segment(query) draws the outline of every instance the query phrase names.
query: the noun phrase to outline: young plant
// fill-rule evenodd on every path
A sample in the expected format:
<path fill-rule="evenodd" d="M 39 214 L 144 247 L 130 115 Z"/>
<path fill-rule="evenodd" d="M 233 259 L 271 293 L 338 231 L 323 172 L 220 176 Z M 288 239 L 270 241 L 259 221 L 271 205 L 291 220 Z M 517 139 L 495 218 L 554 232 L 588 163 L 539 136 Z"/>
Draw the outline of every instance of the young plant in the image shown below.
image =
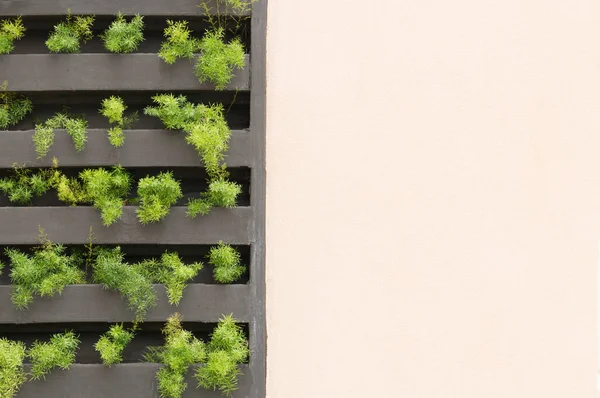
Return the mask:
<path fill-rule="evenodd" d="M 188 209 L 186 214 L 191 218 L 194 218 L 198 215 L 207 215 L 213 207 L 232 208 L 236 206 L 237 198 L 242 191 L 241 185 L 223 178 L 219 178 L 210 182 L 207 191 L 202 193 L 202 198 L 196 198 L 188 200 Z"/>
<path fill-rule="evenodd" d="M 28 355 L 31 360 L 32 367 L 31 370 L 31 376 L 33 380 L 38 380 L 45 377 L 52 369 L 57 367 L 64 370 L 68 370 L 75 360 L 75 356 L 80 342 L 77 335 L 72 332 L 66 332 L 63 334 L 56 334 L 52 336 L 49 342 L 40 342 L 36 341 L 28 352 Z"/>
<path fill-rule="evenodd" d="M 175 21 L 167 20 L 167 27 L 164 31 L 164 35 L 167 39 L 162 44 L 159 53 L 159 57 L 164 60 L 167 64 L 173 64 L 177 59 L 182 58 L 193 59 L 200 46 L 200 41 L 192 37 L 192 32 L 188 27 L 188 21 Z"/>
<path fill-rule="evenodd" d="M 26 347 L 24 343 L 16 341 L 11 341 L 5 338 L 0 338 L 0 397 L 5 398 L 11 398 L 17 395 L 20 388 L 27 379 L 23 366 L 26 355 Z"/>
<path fill-rule="evenodd" d="M 15 165 L 13 170 L 14 172 L 14 177 L 7 177 L 0 179 L 0 191 L 7 195 L 10 202 L 25 205 L 30 204 L 32 199 L 41 196 L 54 186 L 57 176 L 59 173 L 56 169 L 41 170 L 34 172 L 30 169 L 26 169 L 22 167 Z"/>
<path fill-rule="evenodd" d="M 62 22 L 55 26 L 46 43 L 47 48 L 54 53 L 79 53 L 81 42 L 85 43 L 93 37 L 93 33 L 90 27 L 93 25 L 95 17 L 93 16 L 78 16 L 72 17 L 69 10 L 66 21 Z"/>
<path fill-rule="evenodd" d="M 112 249 L 99 249 L 97 255 L 96 261 L 93 265 L 93 278 L 96 283 L 102 284 L 105 288 L 119 292 L 122 296 L 127 298 L 129 304 L 129 308 L 136 314 L 136 322 L 140 322 L 144 320 L 149 310 L 156 306 L 157 300 L 157 294 L 152 284 L 152 280 L 146 277 L 132 266 L 123 261 L 124 256 L 119 247 Z"/>
<path fill-rule="evenodd" d="M 164 252 L 160 260 L 152 259 L 144 261 L 136 265 L 137 269 L 148 278 L 155 282 L 164 284 L 165 286 L 170 305 L 178 305 L 188 282 L 194 279 L 203 267 L 203 264 L 199 262 L 185 265 L 177 253 Z"/>
<path fill-rule="evenodd" d="M 181 324 L 182 318 L 179 314 L 175 314 L 168 319 L 163 332 L 165 339 L 165 344 L 161 347 L 150 347 L 148 353 L 145 357 L 147 361 L 164 364 L 157 374 L 160 396 L 163 398 L 180 398 L 187 387 L 185 380 L 185 375 L 191 365 L 203 362 L 206 356 L 206 351 L 205 344 L 200 340 L 193 336 L 191 332 L 184 330 Z"/>
<path fill-rule="evenodd" d="M 84 150 L 87 139 L 87 130 L 88 122 L 82 117 L 78 117 L 70 115 L 66 113 L 58 113 L 53 117 L 41 124 L 36 124 L 33 139 L 35 149 L 39 159 L 43 158 L 50 150 L 54 143 L 55 134 L 54 129 L 64 129 L 71 137 L 77 151 L 80 152 Z"/>
<path fill-rule="evenodd" d="M 131 20 L 131 22 L 127 22 L 123 14 L 119 13 L 116 18 L 102 36 L 105 48 L 112 53 L 130 53 L 136 50 L 141 42 L 144 40 L 143 33 L 144 24 L 142 15 L 135 15 Z"/>
<path fill-rule="evenodd" d="M 225 41 L 225 33 L 223 27 L 206 33 L 200 42 L 200 48 L 201 54 L 195 66 L 195 73 L 200 82 L 210 82 L 214 84 L 216 90 L 224 90 L 232 81 L 234 69 L 243 69 L 246 65 L 244 49 L 240 39 L 236 38 L 227 43 Z"/>
<path fill-rule="evenodd" d="M 183 196 L 179 181 L 175 180 L 171 172 L 161 173 L 157 176 L 150 177 L 150 176 L 140 179 L 138 186 L 138 197 L 140 205 L 137 210 L 137 216 L 141 223 L 145 225 L 151 222 L 158 222 L 168 215 L 171 207 Z"/>
<path fill-rule="evenodd" d="M 236 282 L 246 271 L 246 267 L 241 264 L 241 257 L 239 252 L 229 245 L 222 242 L 221 241 L 217 247 L 212 247 L 209 253 L 209 263 L 214 267 L 213 272 L 214 279 L 218 282 L 227 284 Z"/>
<path fill-rule="evenodd" d="M 82 187 L 86 200 L 92 203 L 95 208 L 100 210 L 102 221 L 105 226 L 109 226 L 121 218 L 123 206 L 129 192 L 132 180 L 130 174 L 120 166 L 116 166 L 110 171 L 103 168 L 95 169 L 86 169 L 80 173 L 80 178 L 83 183 Z"/>
<path fill-rule="evenodd" d="M 123 325 L 116 324 L 110 327 L 109 331 L 102 335 L 95 345 L 95 350 L 99 352 L 102 360 L 104 364 L 109 366 L 123 362 L 122 361 L 122 354 L 124 350 L 134 337 L 134 332 L 124 329 Z"/>
<path fill-rule="evenodd" d="M 5 19 L 0 22 L 0 55 L 10 54 L 14 49 L 14 41 L 19 40 L 23 37 L 26 30 L 22 22 L 21 16 L 15 19 Z"/>
<path fill-rule="evenodd" d="M 41 230 L 41 246 L 34 249 L 34 253 L 30 255 L 15 249 L 6 249 L 5 254 L 9 258 L 12 269 L 10 275 L 14 290 L 11 296 L 12 301 L 17 309 L 26 309 L 33 300 L 35 295 L 43 297 L 49 297 L 62 293 L 66 285 L 85 283 L 85 274 L 80 268 L 83 262 L 82 258 L 75 254 L 66 254 L 65 246 L 54 244 L 49 241 Z"/>
<path fill-rule="evenodd" d="M 109 142 L 115 147 L 122 147 L 124 144 L 125 137 L 123 129 L 127 128 L 137 120 L 137 112 L 135 112 L 129 116 L 125 116 L 124 114 L 127 107 L 121 97 L 111 96 L 112 97 L 102 100 L 102 108 L 100 109 L 100 113 L 107 118 L 113 126 L 108 131 Z"/>
<path fill-rule="evenodd" d="M 241 327 L 236 324 L 237 321 L 230 315 L 221 318 L 218 325 L 211 336 L 211 340 L 207 346 L 208 351 L 207 360 L 205 366 L 199 367 L 195 375 L 198 381 L 200 386 L 210 390 L 219 390 L 223 395 L 230 396 L 232 392 L 237 389 L 238 382 L 238 378 L 241 373 L 239 365 L 247 360 L 250 353 L 247 340 Z"/>
<path fill-rule="evenodd" d="M 11 126 L 15 125 L 25 118 L 28 114 L 32 112 L 33 108 L 32 102 L 27 97 L 6 91 L 7 87 L 7 83 L 5 81 L 0 87 L 0 129 L 4 130 Z"/>

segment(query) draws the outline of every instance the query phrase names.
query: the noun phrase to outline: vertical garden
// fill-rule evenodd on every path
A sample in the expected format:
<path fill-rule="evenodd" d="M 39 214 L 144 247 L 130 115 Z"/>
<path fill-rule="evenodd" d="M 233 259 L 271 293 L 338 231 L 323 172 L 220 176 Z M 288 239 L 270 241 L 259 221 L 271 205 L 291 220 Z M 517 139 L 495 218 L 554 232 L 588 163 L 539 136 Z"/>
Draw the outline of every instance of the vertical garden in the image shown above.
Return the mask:
<path fill-rule="evenodd" d="M 266 1 L 262 0 L 88 0 L 17 0 L 0 2 L 0 398 L 28 397 L 265 397 L 264 231 L 265 201 L 265 65 Z"/>

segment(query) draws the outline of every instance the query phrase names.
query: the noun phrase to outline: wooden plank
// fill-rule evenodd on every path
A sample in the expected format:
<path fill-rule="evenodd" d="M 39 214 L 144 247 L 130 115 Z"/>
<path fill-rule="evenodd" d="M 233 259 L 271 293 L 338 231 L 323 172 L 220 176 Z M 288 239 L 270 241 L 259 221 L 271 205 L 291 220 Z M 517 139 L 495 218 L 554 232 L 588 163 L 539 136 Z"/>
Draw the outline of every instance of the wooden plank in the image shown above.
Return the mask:
<path fill-rule="evenodd" d="M 8 91 L 21 92 L 69 91 L 82 90 L 108 91 L 131 90 L 159 91 L 180 90 L 192 90 L 207 91 L 214 90 L 214 84 L 200 83 L 194 74 L 194 61 L 180 60 L 171 66 L 167 64 L 155 54 L 21 54 L 0 57 L 0 82 L 8 81 Z M 248 61 L 245 69 L 237 71 L 227 90 L 249 90 L 250 65 Z"/>
<path fill-rule="evenodd" d="M 157 387 L 156 374 L 161 365 L 149 363 L 134 363 L 132 364 L 121 364 L 110 367 L 91 364 L 73 364 L 69 370 L 55 370 L 44 379 L 37 381 L 27 381 L 18 394 L 18 398 L 115 398 L 119 397 L 136 398 L 159 398 L 159 393 Z M 181 398 L 220 398 L 224 397 L 217 391 L 208 391 L 202 388 L 197 388 L 197 381 L 193 376 L 194 370 L 192 367 L 186 377 L 188 387 Z M 252 395 L 251 388 L 253 377 L 251 370 L 247 365 L 241 365 L 242 373 L 239 378 L 238 390 L 232 394 L 232 398 L 257 398 L 265 396 Z"/>
<path fill-rule="evenodd" d="M 35 131 L 0 131 L 0 168 L 12 168 L 14 163 L 24 164 L 30 167 L 51 167 L 53 157 L 58 158 L 60 166 L 68 167 L 73 166 L 106 166 L 119 164 L 125 167 L 201 167 L 202 163 L 200 157 L 193 147 L 185 143 L 185 134 L 179 131 L 163 130 L 125 130 L 125 145 L 120 148 L 115 148 L 109 143 L 106 130 L 100 129 L 89 129 L 88 134 L 88 141 L 84 152 L 77 152 L 69 135 L 63 130 L 57 130 L 54 146 L 44 159 L 38 160 L 35 152 L 32 137 Z M 237 130 L 232 132 L 232 136 L 226 160 L 228 167 L 250 167 L 253 163 L 253 157 L 250 147 L 250 132 Z"/>
<path fill-rule="evenodd" d="M 167 217 L 161 222 L 144 226 L 140 224 L 136 217 L 136 208 L 128 206 L 124 208 L 122 219 L 108 228 L 102 225 L 99 211 L 91 207 L 0 207 L 0 245 L 38 244 L 38 227 L 44 228 L 50 240 L 56 243 L 84 244 L 88 242 L 90 227 L 92 227 L 96 244 L 213 244 L 223 240 L 233 244 L 250 244 L 253 213 L 250 207 L 240 207 L 232 209 L 213 209 L 210 214 L 191 219 L 185 215 L 186 207 L 173 207 Z"/>
<path fill-rule="evenodd" d="M 132 322 L 136 315 L 127 309 L 127 301 L 116 292 L 103 289 L 101 285 L 72 285 L 65 288 L 62 295 L 49 298 L 36 297 L 27 310 L 16 310 L 10 300 L 13 287 L 4 284 L 0 288 L 0 324 L 57 323 L 100 322 Z M 211 323 L 216 322 L 225 314 L 232 314 L 241 322 L 247 322 L 250 318 L 250 294 L 248 285 L 224 285 L 190 284 L 186 288 L 179 306 L 169 306 L 164 286 L 155 284 L 159 299 L 157 306 L 147 314 L 146 322 L 165 322 L 168 317 L 177 312 L 183 315 L 186 321 Z"/>
<path fill-rule="evenodd" d="M 139 13 L 146 16 L 198 16 L 204 14 L 203 9 L 198 6 L 200 0 L 144 0 L 140 3 L 140 0 L 61 0 L 1 0 L 0 5 L 0 16 L 42 16 L 65 15 L 70 8 L 72 14 L 116 15 L 119 11 L 129 15 Z M 210 9 L 216 11 L 215 4 L 217 0 L 209 0 Z M 250 15 L 246 13 L 234 13 L 231 15 Z M 223 6 L 220 11 L 223 12 Z"/>

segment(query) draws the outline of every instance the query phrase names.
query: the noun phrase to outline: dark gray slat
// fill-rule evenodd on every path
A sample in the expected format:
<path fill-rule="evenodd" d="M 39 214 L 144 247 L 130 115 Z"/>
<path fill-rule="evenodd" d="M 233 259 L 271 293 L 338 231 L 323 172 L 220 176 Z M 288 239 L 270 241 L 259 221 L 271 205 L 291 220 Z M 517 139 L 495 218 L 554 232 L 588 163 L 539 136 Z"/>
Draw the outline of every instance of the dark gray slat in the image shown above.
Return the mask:
<path fill-rule="evenodd" d="M 167 64 L 155 54 L 128 54 L 124 55 L 110 54 L 25 54 L 0 56 L 0 81 L 8 81 L 8 91 L 21 92 L 25 91 L 34 92 L 84 90 L 109 91 L 126 90 L 143 90 L 147 91 L 170 90 L 214 90 L 214 84 L 200 83 L 194 74 L 194 61 L 180 60 L 171 66 Z M 248 90 L 250 70 L 249 61 L 245 69 L 236 71 L 228 90 Z"/>
<path fill-rule="evenodd" d="M 0 324 L 53 323 L 100 322 L 130 322 L 135 318 L 135 314 L 127 309 L 127 301 L 116 292 L 103 289 L 101 285 L 73 285 L 65 287 L 62 295 L 49 298 L 36 297 L 27 310 L 16 310 L 12 304 L 10 298 L 12 291 L 12 286 L 0 286 Z M 149 312 L 146 322 L 165 322 L 168 317 L 177 312 L 183 315 L 185 321 L 215 323 L 225 314 L 232 314 L 241 322 L 248 322 L 250 318 L 250 294 L 248 285 L 220 285 L 190 284 L 186 288 L 179 306 L 169 306 L 164 286 L 155 284 L 159 299 L 157 307 Z"/>
<path fill-rule="evenodd" d="M 19 398 L 118 398 L 124 397 L 131 398 L 159 398 L 156 375 L 161 365 L 148 363 L 138 364 L 121 364 L 110 367 L 99 365 L 73 364 L 69 370 L 55 370 L 43 380 L 25 382 L 17 396 Z M 241 370 L 243 374 L 239 376 L 238 390 L 232 394 L 232 398 L 261 398 L 265 395 L 252 395 L 251 387 L 254 383 L 251 369 L 246 365 L 242 365 Z M 223 398 L 219 391 L 209 391 L 202 388 L 197 388 L 197 381 L 193 376 L 195 367 L 192 367 L 188 373 L 186 380 L 188 386 L 182 398 Z M 26 365 L 26 371 L 30 367 Z"/>
<path fill-rule="evenodd" d="M 38 160 L 34 148 L 32 137 L 35 131 L 0 131 L 0 168 L 11 168 L 14 163 L 25 164 L 30 167 L 51 167 L 53 157 L 57 157 L 60 166 L 103 166 L 120 164 L 125 167 L 186 167 L 201 166 L 202 162 L 197 152 L 185 142 L 185 134 L 179 131 L 163 130 L 125 130 L 125 145 L 121 148 L 115 148 L 109 143 L 106 130 L 98 129 L 88 130 L 88 141 L 84 152 L 77 152 L 68 134 L 63 130 L 57 130 L 54 146 L 44 159 Z M 237 130 L 232 132 L 229 150 L 226 159 L 228 167 L 238 167 L 251 166 L 253 162 L 250 146 L 251 137 L 249 132 Z"/>
<path fill-rule="evenodd" d="M 230 209 L 213 209 L 209 215 L 191 219 L 185 216 L 186 207 L 174 207 L 162 222 L 142 226 L 136 218 L 136 207 L 124 207 L 122 219 L 108 228 L 102 225 L 99 211 L 91 207 L 8 207 L 0 208 L 0 245 L 38 244 L 39 227 L 43 228 L 52 242 L 67 244 L 84 244 L 88 242 L 89 231 L 92 226 L 95 244 L 152 244 L 156 243 L 167 244 L 214 244 L 222 240 L 232 244 L 251 244 L 251 229 L 253 213 L 251 208 L 245 207 Z"/>
<path fill-rule="evenodd" d="M 114 15 L 120 12 L 127 14 L 134 14 L 162 16 L 195 16 L 204 14 L 203 9 L 198 7 L 201 2 L 197 0 L 114 0 L 0 0 L 0 16 L 15 16 L 26 15 L 33 16 L 56 15 L 64 15 L 69 8 L 72 14 Z M 211 10 L 215 10 L 214 5 L 216 0 L 209 0 Z"/>

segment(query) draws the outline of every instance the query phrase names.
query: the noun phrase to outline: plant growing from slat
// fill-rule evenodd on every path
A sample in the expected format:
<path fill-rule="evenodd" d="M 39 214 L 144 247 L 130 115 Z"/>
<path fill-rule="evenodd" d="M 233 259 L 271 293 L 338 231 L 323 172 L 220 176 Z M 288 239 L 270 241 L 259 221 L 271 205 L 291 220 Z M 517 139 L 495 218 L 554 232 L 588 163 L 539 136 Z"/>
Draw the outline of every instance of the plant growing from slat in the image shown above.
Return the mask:
<path fill-rule="evenodd" d="M 91 28 L 95 20 L 95 16 L 72 16 L 69 10 L 65 21 L 61 22 L 55 26 L 53 31 L 46 42 L 46 45 L 50 52 L 57 53 L 76 53 L 80 52 L 81 43 L 89 41 L 94 36 Z"/>
<path fill-rule="evenodd" d="M 226 284 L 233 283 L 240 279 L 246 271 L 246 267 L 241 264 L 241 257 L 239 252 L 234 248 L 229 245 L 219 241 L 219 245 L 211 248 L 208 256 L 209 262 L 213 267 L 213 277 L 217 282 Z"/>
<path fill-rule="evenodd" d="M 132 180 L 130 175 L 126 170 L 119 166 L 115 166 L 111 171 L 103 168 L 95 169 L 86 169 L 80 173 L 80 178 L 82 182 L 82 191 L 86 202 L 91 202 L 95 208 L 100 209 L 102 221 L 105 226 L 110 226 L 121 218 L 124 204 L 130 190 Z"/>
<path fill-rule="evenodd" d="M 193 59 L 200 46 L 200 41 L 192 36 L 192 32 L 188 27 L 188 21 L 177 21 L 167 20 L 167 27 L 164 31 L 164 35 L 166 39 L 162 44 L 158 54 L 158 56 L 168 64 L 172 64 L 180 58 Z"/>
<path fill-rule="evenodd" d="M 181 191 L 180 182 L 174 179 L 171 172 L 160 173 L 158 176 L 148 176 L 139 180 L 137 193 L 138 193 L 139 206 L 137 210 L 137 217 L 142 224 L 158 222 L 167 216 L 172 206 L 183 196 Z"/>
<path fill-rule="evenodd" d="M 130 53 L 136 51 L 140 43 L 144 40 L 143 31 L 144 26 L 143 17 L 138 14 L 133 17 L 129 23 L 121 12 L 119 13 L 116 18 L 102 36 L 105 48 L 110 52 L 115 53 Z"/>
<path fill-rule="evenodd" d="M 108 119 L 112 126 L 108 131 L 109 142 L 115 147 L 121 147 L 124 145 L 125 137 L 123 130 L 130 127 L 137 119 L 137 111 L 128 116 L 125 116 L 125 112 L 127 107 L 121 97 L 112 96 L 103 100 L 100 113 Z"/>
<path fill-rule="evenodd" d="M 111 326 L 108 332 L 102 335 L 94 347 L 96 351 L 100 353 L 103 363 L 108 366 L 120 363 L 123 361 L 122 355 L 124 350 L 134 337 L 134 331 L 125 329 L 122 324 L 117 324 Z"/>
<path fill-rule="evenodd" d="M 23 365 L 26 355 L 26 347 L 24 343 L 17 341 L 12 341 L 5 338 L 0 338 L 0 397 L 5 398 L 11 398 L 16 396 L 21 387 L 27 379 Z"/>
<path fill-rule="evenodd" d="M 43 378 L 55 368 L 59 368 L 67 371 L 75 361 L 75 357 L 80 341 L 77 335 L 72 332 L 66 332 L 62 334 L 55 334 L 51 337 L 49 342 L 42 342 L 36 341 L 28 352 L 28 357 L 30 358 L 32 366 L 31 371 L 31 378 L 36 381 Z"/>
<path fill-rule="evenodd" d="M 35 171 L 16 165 L 13 168 L 13 176 L 0 179 L 0 191 L 8 196 L 10 202 L 23 205 L 30 204 L 33 199 L 41 196 L 54 187 L 61 173 L 55 168 Z"/>
<path fill-rule="evenodd" d="M 76 149 L 79 152 L 84 151 L 88 133 L 87 130 L 88 123 L 83 117 L 71 115 L 67 113 L 57 113 L 55 116 L 40 124 L 36 124 L 35 128 L 35 132 L 33 136 L 34 147 L 39 159 L 45 157 L 52 147 L 55 139 L 55 129 L 64 129 L 70 135 Z"/>
<path fill-rule="evenodd" d="M 4 55 L 9 54 L 14 50 L 14 42 L 23 38 L 26 30 L 23 24 L 21 17 L 18 18 L 1 20 L 0 25 L 0 55 Z"/>
<path fill-rule="evenodd" d="M 18 95 L 15 93 L 6 91 L 7 89 L 7 81 L 0 85 L 0 129 L 7 129 L 7 128 L 15 125 L 25 118 L 33 109 L 33 104 L 26 96 Z"/>
<path fill-rule="evenodd" d="M 240 38 L 235 38 L 226 43 L 225 38 L 225 32 L 223 28 L 219 28 L 212 31 L 207 32 L 201 40 L 199 48 L 201 52 L 195 66 L 195 72 L 196 76 L 200 82 L 209 82 L 214 84 L 217 91 L 224 90 L 232 81 L 234 74 L 234 69 L 243 69 L 246 64 L 245 52 Z"/>

